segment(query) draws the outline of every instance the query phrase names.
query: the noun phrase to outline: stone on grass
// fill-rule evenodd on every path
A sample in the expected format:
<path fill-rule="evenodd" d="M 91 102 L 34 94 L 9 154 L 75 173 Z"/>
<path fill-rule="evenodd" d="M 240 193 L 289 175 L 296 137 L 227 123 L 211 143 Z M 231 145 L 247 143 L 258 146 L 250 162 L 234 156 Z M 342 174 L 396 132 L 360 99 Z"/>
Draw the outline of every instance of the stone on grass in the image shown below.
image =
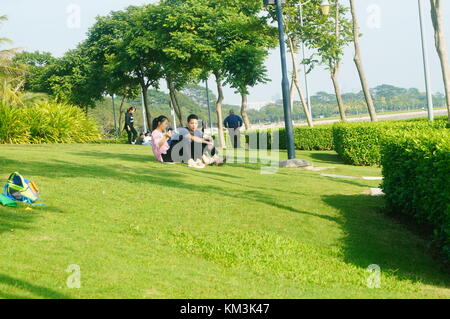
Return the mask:
<path fill-rule="evenodd" d="M 291 160 L 280 161 L 279 166 L 279 167 L 288 168 L 307 168 L 309 169 L 313 167 L 312 163 L 309 162 L 303 159 L 289 159 Z"/>

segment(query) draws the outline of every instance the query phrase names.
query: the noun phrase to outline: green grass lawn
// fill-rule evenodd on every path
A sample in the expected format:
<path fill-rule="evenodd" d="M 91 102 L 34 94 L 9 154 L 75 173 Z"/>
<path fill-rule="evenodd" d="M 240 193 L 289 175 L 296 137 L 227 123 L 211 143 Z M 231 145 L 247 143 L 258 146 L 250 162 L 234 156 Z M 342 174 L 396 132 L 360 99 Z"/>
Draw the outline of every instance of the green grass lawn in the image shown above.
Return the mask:
<path fill-rule="evenodd" d="M 297 156 L 310 160 L 317 166 L 336 166 L 323 172 L 289 169 L 281 169 L 275 174 L 261 174 L 260 164 L 234 164 L 197 170 L 181 165 L 167 165 L 155 162 L 148 147 L 121 145 L 58 145 L 14 146 L 0 145 L 0 175 L 4 182 L 10 173 L 17 170 L 36 182 L 47 205 L 30 210 L 0 207 L 0 298 L 318 298 L 436 298 L 450 298 L 450 278 L 431 257 L 426 241 L 401 224 L 381 214 L 384 199 L 367 195 L 370 187 L 377 187 L 380 181 L 322 178 L 321 173 L 361 176 L 382 176 L 378 167 L 354 167 L 342 164 L 334 152 L 298 152 Z M 69 289 L 66 284 L 68 265 L 79 264 L 81 271 L 81 289 Z M 365 270 L 373 263 L 381 267 L 381 288 L 369 289 L 366 280 L 371 274 Z"/>

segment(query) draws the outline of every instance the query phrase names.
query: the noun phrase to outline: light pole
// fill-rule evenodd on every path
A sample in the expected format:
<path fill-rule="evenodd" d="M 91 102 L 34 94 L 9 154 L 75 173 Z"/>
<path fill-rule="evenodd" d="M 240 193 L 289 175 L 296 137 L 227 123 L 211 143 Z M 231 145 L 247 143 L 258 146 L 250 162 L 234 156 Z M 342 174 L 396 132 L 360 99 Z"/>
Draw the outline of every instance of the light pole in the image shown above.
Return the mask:
<path fill-rule="evenodd" d="M 282 8 L 281 3 L 285 3 L 285 0 L 264 0 L 264 5 L 275 4 L 276 6 L 276 10 L 278 26 L 278 30 L 280 49 L 281 60 L 282 74 L 282 91 L 283 99 L 284 117 L 286 133 L 287 140 L 288 160 L 295 159 L 295 151 L 293 133 L 293 128 L 291 114 L 291 110 L 289 92 L 289 84 L 287 68 L 286 61 L 286 50 L 285 43 L 284 26 L 282 16 Z"/>
<path fill-rule="evenodd" d="M 113 94 L 111 95 L 112 101 L 113 114 L 114 122 L 114 128 L 116 137 L 118 137 L 118 133 L 116 117 L 115 104 L 115 95 Z"/>
<path fill-rule="evenodd" d="M 208 113 L 209 117 L 210 133 L 211 137 L 213 134 L 213 130 L 211 116 L 211 110 L 210 106 L 209 93 L 208 80 L 207 78 L 205 82 L 206 84 L 206 93 L 207 99 Z"/>
<path fill-rule="evenodd" d="M 423 13 L 422 1 L 418 0 L 419 15 L 421 34 L 422 49 L 423 57 L 424 71 L 426 90 L 427 96 L 428 114 L 428 118 L 430 121 L 434 121 L 433 107 L 433 103 L 431 90 L 430 75 L 428 59 L 428 54 L 426 46 L 425 34 L 424 29 L 424 21 L 422 11 Z"/>
<path fill-rule="evenodd" d="M 144 92 L 142 88 L 141 89 L 142 110 L 142 113 L 144 125 L 144 132 L 148 132 L 147 123 L 147 119 L 145 107 L 144 96 Z M 151 130 L 151 128 L 148 129 Z"/>
<path fill-rule="evenodd" d="M 286 2 L 284 0 L 263 0 L 264 5 L 276 5 L 276 12 L 278 25 L 278 29 L 280 48 L 281 61 L 282 73 L 282 92 L 283 98 L 284 118 L 286 133 L 287 141 L 288 159 L 291 160 L 295 159 L 295 150 L 293 134 L 293 129 L 291 113 L 291 109 L 289 91 L 289 84 L 287 68 L 286 61 L 286 53 L 285 40 L 283 18 L 282 8 L 281 4 Z M 321 9 L 323 14 L 328 16 L 330 5 L 328 0 L 322 0 L 321 5 Z"/>

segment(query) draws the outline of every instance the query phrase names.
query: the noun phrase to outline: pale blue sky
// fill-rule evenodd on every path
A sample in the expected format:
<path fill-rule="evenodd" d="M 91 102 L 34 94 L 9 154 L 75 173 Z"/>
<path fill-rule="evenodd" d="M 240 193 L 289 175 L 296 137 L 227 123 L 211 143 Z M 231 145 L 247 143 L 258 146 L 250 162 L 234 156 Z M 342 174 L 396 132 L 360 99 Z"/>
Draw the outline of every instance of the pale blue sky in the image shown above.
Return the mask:
<path fill-rule="evenodd" d="M 374 86 L 385 83 L 403 87 L 416 87 L 424 91 L 424 85 L 417 0 L 357 0 L 362 36 L 361 40 L 363 60 L 370 85 Z M 96 15 L 103 15 L 112 10 L 118 10 L 130 5 L 138 5 L 155 1 L 141 0 L 1 0 L 0 14 L 6 14 L 9 19 L 0 30 L 0 34 L 14 40 L 14 46 L 30 50 L 48 51 L 59 56 L 85 38 L 86 31 L 94 23 Z M 268 58 L 267 65 L 272 82 L 251 89 L 250 102 L 271 101 L 274 97 L 281 96 L 281 76 L 278 49 Z M 426 30 L 430 62 L 433 91 L 442 91 L 443 86 L 438 57 L 434 48 L 433 31 L 429 11 L 429 0 L 422 0 L 425 8 Z M 342 87 L 344 92 L 360 90 L 359 80 L 352 60 L 353 48 L 349 47 L 346 54 L 341 74 Z M 310 76 L 309 84 L 312 92 L 323 91 L 332 92 L 332 87 L 328 72 L 322 69 L 316 69 Z M 77 5 L 81 11 L 79 27 L 69 28 L 70 15 L 67 11 L 72 4 Z M 447 46 L 450 46 L 450 3 L 444 0 L 444 14 L 446 29 Z M 225 103 L 240 104 L 240 97 L 227 88 Z M 214 89 L 214 82 L 211 78 L 210 85 Z M 348 4 L 347 0 L 342 0 L 342 4 Z"/>

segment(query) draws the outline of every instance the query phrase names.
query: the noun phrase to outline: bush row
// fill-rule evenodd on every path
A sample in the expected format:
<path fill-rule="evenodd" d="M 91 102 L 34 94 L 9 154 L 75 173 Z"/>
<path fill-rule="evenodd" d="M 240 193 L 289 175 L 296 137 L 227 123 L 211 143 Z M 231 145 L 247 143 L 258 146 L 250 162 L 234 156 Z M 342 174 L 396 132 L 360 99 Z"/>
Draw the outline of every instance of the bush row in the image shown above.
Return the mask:
<path fill-rule="evenodd" d="M 100 138 L 99 130 L 96 124 L 93 120 L 86 117 L 82 110 L 77 107 L 68 105 L 51 102 L 41 102 L 31 106 L 16 107 L 8 105 L 0 101 L 0 143 L 15 144 L 36 144 L 59 143 L 87 143 Z"/>
<path fill-rule="evenodd" d="M 294 143 L 297 150 L 333 150 L 332 125 L 320 125 L 322 126 L 311 127 L 294 127 Z M 272 147 L 272 142 L 273 138 L 277 138 L 273 135 L 278 134 L 279 144 L 279 149 L 287 149 L 286 138 L 286 132 L 284 128 L 280 129 L 259 130 L 248 132 L 246 138 L 246 143 L 249 143 L 249 148 L 259 148 L 265 143 L 260 138 L 266 138 L 267 147 Z M 248 142 L 253 141 L 252 144 Z"/>
<path fill-rule="evenodd" d="M 363 166 L 379 165 L 381 158 L 381 144 L 385 138 L 394 132 L 405 130 L 445 128 L 448 124 L 446 117 L 440 117 L 433 122 L 423 119 L 419 119 L 395 121 L 366 122 L 348 123 L 335 123 L 333 126 L 333 144 L 335 150 L 346 163 L 354 165 Z"/>
<path fill-rule="evenodd" d="M 425 130 L 415 129 L 398 131 L 385 138 L 381 147 L 381 162 L 384 179 L 382 187 L 385 194 L 386 204 L 390 212 L 406 215 L 420 224 L 424 224 L 432 227 L 433 231 L 434 244 L 442 249 L 447 262 L 450 262 L 450 151 L 450 130 Z"/>

